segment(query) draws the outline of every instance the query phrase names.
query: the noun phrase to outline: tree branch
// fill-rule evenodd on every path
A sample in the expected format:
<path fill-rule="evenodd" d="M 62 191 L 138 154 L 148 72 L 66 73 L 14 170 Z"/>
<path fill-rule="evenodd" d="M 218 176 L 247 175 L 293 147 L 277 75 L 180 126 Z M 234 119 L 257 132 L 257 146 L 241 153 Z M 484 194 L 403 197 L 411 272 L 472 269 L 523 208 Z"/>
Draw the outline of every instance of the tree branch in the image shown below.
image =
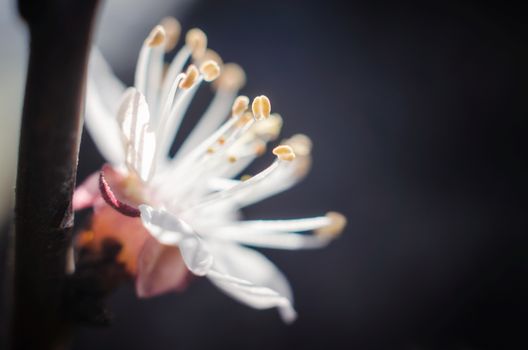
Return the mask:
<path fill-rule="evenodd" d="M 14 303 L 11 330 L 11 345 L 13 349 L 63 349 L 68 347 L 71 336 L 72 326 L 62 310 L 66 273 L 67 252 L 70 245 L 73 220 L 71 201 L 75 183 L 81 125 L 81 107 L 92 26 L 98 0 L 78 0 L 74 1 L 52 0 L 19 0 L 19 11 L 29 26 L 30 38 L 30 53 L 21 128 L 17 182 L 16 186 L 15 233 Z"/>

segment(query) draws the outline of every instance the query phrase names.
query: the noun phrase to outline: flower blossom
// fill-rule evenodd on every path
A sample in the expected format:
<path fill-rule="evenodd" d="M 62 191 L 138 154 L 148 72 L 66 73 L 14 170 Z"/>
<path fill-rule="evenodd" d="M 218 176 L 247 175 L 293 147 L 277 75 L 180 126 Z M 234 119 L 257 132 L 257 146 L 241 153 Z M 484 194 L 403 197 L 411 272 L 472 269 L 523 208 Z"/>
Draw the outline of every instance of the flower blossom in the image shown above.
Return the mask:
<path fill-rule="evenodd" d="M 305 176 L 311 164 L 310 152 L 312 144 L 309 138 L 299 134 L 285 140 L 272 150 L 276 159 L 265 169 L 253 176 L 238 176 L 254 159 L 265 153 L 267 143 L 278 138 L 283 119 L 277 114 L 272 113 L 270 100 L 264 94 L 253 99 L 237 95 L 245 80 L 245 74 L 237 64 L 224 64 L 218 54 L 207 48 L 207 37 L 200 29 L 192 29 L 186 33 L 184 44 L 168 66 L 164 67 L 164 54 L 175 47 L 180 31 L 180 25 L 175 19 L 167 18 L 154 28 L 142 46 L 136 68 L 134 86 L 127 88 L 117 79 L 99 52 L 94 48 L 90 59 L 85 120 L 88 131 L 108 163 L 101 172 L 90 176 L 74 193 L 74 209 L 93 207 L 94 211 L 90 228 L 79 236 L 80 245 L 95 247 L 110 237 L 122 245 L 119 259 L 136 279 L 136 291 L 139 297 L 149 297 L 170 291 L 181 290 L 189 279 L 189 271 L 194 275 L 207 277 L 217 287 L 238 301 L 258 309 L 277 308 L 285 322 L 296 318 L 290 285 L 278 268 L 263 255 L 248 246 L 291 250 L 324 247 L 341 232 L 347 222 L 342 215 L 334 212 L 318 217 L 284 220 L 242 220 L 240 209 L 290 188 Z M 203 116 L 174 156 L 169 156 L 170 148 L 187 109 L 200 85 L 211 82 L 216 92 Z"/>

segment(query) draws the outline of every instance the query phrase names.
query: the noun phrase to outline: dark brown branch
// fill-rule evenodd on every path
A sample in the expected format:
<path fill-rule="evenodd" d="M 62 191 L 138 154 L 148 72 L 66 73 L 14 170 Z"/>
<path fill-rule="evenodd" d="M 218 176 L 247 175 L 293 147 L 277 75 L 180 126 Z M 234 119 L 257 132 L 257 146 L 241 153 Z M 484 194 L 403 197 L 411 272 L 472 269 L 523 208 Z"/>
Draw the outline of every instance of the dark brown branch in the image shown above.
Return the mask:
<path fill-rule="evenodd" d="M 77 0 L 73 1 L 57 0 L 19 0 L 19 11 L 29 26 L 30 38 L 30 52 L 21 129 L 16 191 L 14 297 L 13 316 L 11 328 L 11 345 L 13 349 L 63 349 L 68 347 L 72 326 L 65 316 L 62 307 L 66 275 L 65 271 L 67 251 L 70 245 L 73 220 L 71 208 L 71 199 L 75 183 L 81 123 L 81 109 L 87 59 L 93 21 L 98 0 Z"/>

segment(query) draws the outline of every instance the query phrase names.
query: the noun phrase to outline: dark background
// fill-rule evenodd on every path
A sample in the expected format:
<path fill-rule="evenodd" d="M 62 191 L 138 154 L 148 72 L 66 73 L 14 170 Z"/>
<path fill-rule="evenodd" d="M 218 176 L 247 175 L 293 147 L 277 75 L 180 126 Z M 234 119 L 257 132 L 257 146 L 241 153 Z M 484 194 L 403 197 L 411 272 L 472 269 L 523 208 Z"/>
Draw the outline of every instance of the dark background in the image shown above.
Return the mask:
<path fill-rule="evenodd" d="M 314 167 L 309 177 L 296 188 L 245 210 L 249 218 L 300 217 L 336 210 L 345 213 L 350 222 L 344 235 L 325 250 L 296 252 L 264 251 L 291 279 L 300 318 L 293 326 L 283 326 L 275 310 L 255 311 L 230 299 L 204 279 L 198 279 L 184 294 L 137 301 L 132 287 L 121 288 L 110 300 L 116 316 L 114 326 L 102 330 L 82 328 L 75 342 L 74 349 L 338 349 L 486 349 L 527 348 L 528 260 L 526 141 L 526 81 L 527 43 L 521 31 L 525 25 L 521 9 L 502 4 L 438 3 L 426 5 L 396 2 L 271 0 L 267 1 L 208 1 L 198 1 L 182 20 L 185 29 L 196 26 L 206 30 L 211 47 L 219 51 L 225 60 L 242 63 L 248 75 L 247 95 L 267 94 L 285 119 L 284 136 L 302 131 L 314 139 Z M 80 180 L 103 163 L 88 136 L 84 135 L 80 158 Z M 204 88 L 190 112 L 197 116 L 210 96 Z M 115 68 L 120 77 L 130 83 L 134 72 Z M 192 116 L 183 128 L 192 127 Z"/>

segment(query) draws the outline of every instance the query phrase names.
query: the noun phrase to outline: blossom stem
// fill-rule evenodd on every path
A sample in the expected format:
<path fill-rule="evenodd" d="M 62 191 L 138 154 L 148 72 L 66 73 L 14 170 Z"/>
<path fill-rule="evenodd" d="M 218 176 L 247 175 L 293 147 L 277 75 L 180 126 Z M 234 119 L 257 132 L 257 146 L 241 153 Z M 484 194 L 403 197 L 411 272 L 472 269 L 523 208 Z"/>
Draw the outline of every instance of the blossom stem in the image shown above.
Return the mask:
<path fill-rule="evenodd" d="M 70 246 L 73 221 L 71 202 L 75 183 L 81 125 L 81 111 L 88 52 L 93 22 L 99 0 L 68 1 L 50 0 L 33 1 L 29 0 L 18 0 L 19 12 L 29 27 L 30 41 L 30 51 L 21 128 L 16 190 L 13 292 L 13 301 L 10 345 L 12 349 L 66 349 L 69 345 L 73 328 L 72 323 L 66 315 L 63 303 L 67 276 L 66 271 L 67 253 Z"/>

